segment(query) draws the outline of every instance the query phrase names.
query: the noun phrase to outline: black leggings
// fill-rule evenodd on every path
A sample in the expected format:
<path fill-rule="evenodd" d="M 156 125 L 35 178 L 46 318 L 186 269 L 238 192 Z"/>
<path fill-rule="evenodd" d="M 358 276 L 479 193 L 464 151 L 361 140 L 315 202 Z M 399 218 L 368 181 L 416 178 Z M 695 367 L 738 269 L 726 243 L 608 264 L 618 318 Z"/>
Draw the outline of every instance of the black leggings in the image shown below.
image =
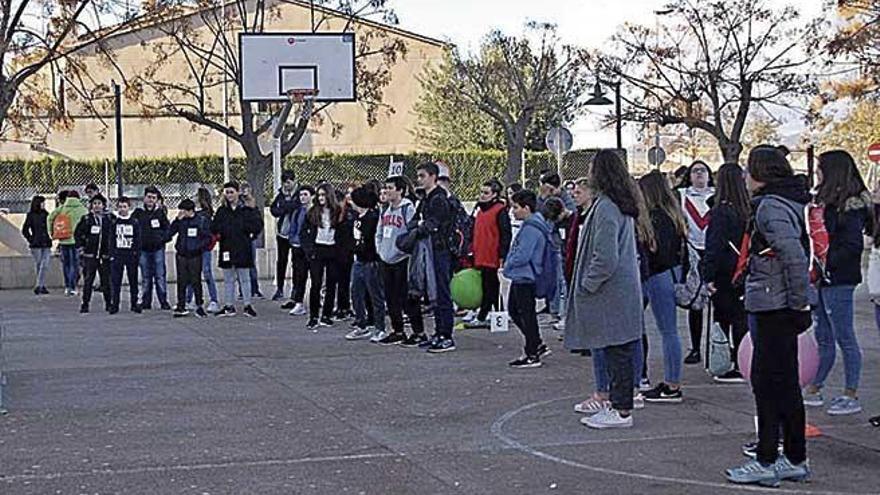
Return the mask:
<path fill-rule="evenodd" d="M 332 318 L 337 291 L 338 279 L 338 268 L 339 264 L 338 259 L 331 257 L 323 257 L 319 254 L 315 259 L 310 260 L 310 271 L 311 282 L 309 302 L 309 309 L 310 319 L 318 319 L 319 311 L 323 306 L 322 316 L 325 318 Z M 321 303 L 321 289 L 326 279 L 326 288 L 324 292 L 323 305 Z"/>
<path fill-rule="evenodd" d="M 500 309 L 499 301 L 500 285 L 500 281 L 498 275 L 498 270 L 494 268 L 479 267 L 481 273 L 483 297 L 477 319 L 484 322 L 492 308 Z"/>
<path fill-rule="evenodd" d="M 690 309 L 688 312 L 688 321 L 691 340 L 691 349 L 695 351 L 699 351 L 701 347 L 703 322 L 703 310 L 696 310 Z"/>

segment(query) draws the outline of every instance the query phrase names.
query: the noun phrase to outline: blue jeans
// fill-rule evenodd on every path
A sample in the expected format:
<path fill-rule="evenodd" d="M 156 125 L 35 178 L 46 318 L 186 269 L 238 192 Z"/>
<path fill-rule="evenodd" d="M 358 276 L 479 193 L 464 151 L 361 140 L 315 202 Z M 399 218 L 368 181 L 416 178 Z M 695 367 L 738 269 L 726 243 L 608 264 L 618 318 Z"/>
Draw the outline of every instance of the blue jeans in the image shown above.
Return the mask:
<path fill-rule="evenodd" d="M 447 338 L 451 338 L 452 334 L 454 318 L 453 306 L 451 296 L 450 287 L 452 276 L 452 263 L 451 254 L 446 250 L 439 249 L 434 251 L 434 266 L 437 290 L 437 297 L 434 303 L 435 334 Z"/>
<path fill-rule="evenodd" d="M 79 253 L 75 245 L 61 245 L 60 248 L 65 288 L 69 290 L 75 290 L 78 278 L 79 262 Z"/>
<path fill-rule="evenodd" d="M 682 352 L 680 340 L 677 328 L 677 311 L 675 301 L 674 285 L 672 269 L 649 277 L 643 286 L 654 316 L 657 328 L 662 338 L 663 346 L 664 377 L 666 383 L 681 384 L 682 366 Z"/>
<path fill-rule="evenodd" d="M 157 299 L 161 305 L 167 305 L 167 281 L 166 276 L 165 253 L 163 248 L 153 252 L 147 252 L 143 251 L 140 253 L 139 262 L 141 274 L 141 304 L 148 307 L 152 307 L 152 299 L 153 287 L 155 283 Z"/>
<path fill-rule="evenodd" d="M 203 278 L 207 286 L 210 300 L 210 302 L 219 303 L 218 298 L 216 282 L 213 270 L 213 260 L 212 251 L 207 251 L 202 254 L 202 272 Z M 187 303 L 191 302 L 193 297 L 193 287 L 187 287 L 186 292 L 186 299 Z"/>
<path fill-rule="evenodd" d="M 610 392 L 610 385 L 611 381 L 608 366 L 608 362 L 604 348 L 600 349 L 592 349 L 592 357 L 594 372 L 595 388 L 597 392 L 606 393 Z M 633 374 L 634 384 L 638 385 L 641 379 L 641 374 L 644 364 L 643 347 L 642 340 L 640 337 L 634 345 L 633 357 Z"/>
<path fill-rule="evenodd" d="M 357 322 L 363 322 L 372 323 L 380 331 L 385 330 L 385 296 L 378 262 L 367 262 L 355 261 L 352 268 L 351 285 L 351 295 L 353 308 Z M 373 322 L 368 322 L 366 307 L 366 300 L 369 296 L 373 313 Z"/>
<path fill-rule="evenodd" d="M 567 290 L 567 286 L 564 274 L 564 262 L 561 253 L 557 256 L 557 284 L 556 293 L 553 299 L 547 303 L 552 314 L 564 317 L 566 310 L 566 305 L 565 297 Z"/>
<path fill-rule="evenodd" d="M 854 304 L 853 295 L 855 287 L 851 285 L 823 287 L 819 289 L 819 302 L 813 312 L 815 327 L 815 336 L 818 344 L 820 361 L 818 371 L 812 385 L 819 387 L 823 385 L 834 365 L 836 354 L 835 342 L 841 349 L 844 363 L 845 385 L 846 390 L 857 390 L 861 371 L 861 353 L 854 329 Z"/>
<path fill-rule="evenodd" d="M 45 275 L 51 256 L 51 248 L 31 248 L 31 253 L 35 263 L 36 277 L 35 288 L 45 288 Z"/>
<path fill-rule="evenodd" d="M 256 241 L 251 241 L 251 246 L 252 254 L 254 261 L 254 267 L 249 269 L 251 291 L 252 295 L 260 294 L 259 282 L 257 268 L 257 259 L 256 254 L 257 252 Z"/>

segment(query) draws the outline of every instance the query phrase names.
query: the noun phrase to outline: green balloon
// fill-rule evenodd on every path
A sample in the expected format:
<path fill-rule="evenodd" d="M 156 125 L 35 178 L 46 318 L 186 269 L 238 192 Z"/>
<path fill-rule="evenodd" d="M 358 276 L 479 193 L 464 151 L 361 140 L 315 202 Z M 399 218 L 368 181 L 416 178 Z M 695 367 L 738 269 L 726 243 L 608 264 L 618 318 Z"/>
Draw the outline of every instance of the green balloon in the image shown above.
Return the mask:
<path fill-rule="evenodd" d="M 452 280 L 450 289 L 453 300 L 460 309 L 476 309 L 480 307 L 483 298 L 481 272 L 475 269 L 465 269 L 455 274 Z"/>

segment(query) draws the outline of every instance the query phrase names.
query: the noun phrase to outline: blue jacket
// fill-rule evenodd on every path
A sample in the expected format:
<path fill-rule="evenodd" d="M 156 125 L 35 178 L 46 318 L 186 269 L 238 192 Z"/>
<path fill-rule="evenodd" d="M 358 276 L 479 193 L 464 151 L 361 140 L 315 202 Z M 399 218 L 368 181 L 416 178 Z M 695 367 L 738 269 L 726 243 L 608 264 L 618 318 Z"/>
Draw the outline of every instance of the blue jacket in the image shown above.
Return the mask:
<path fill-rule="evenodd" d="M 197 215 L 191 218 L 175 219 L 170 226 L 170 236 L 178 236 L 175 245 L 177 254 L 187 258 L 198 257 L 202 255 L 207 249 L 211 242 L 211 235 L 210 226 L 202 216 Z"/>
<path fill-rule="evenodd" d="M 829 245 L 826 269 L 829 281 L 820 285 L 826 286 L 849 285 L 857 285 L 862 282 L 861 264 L 864 248 L 863 233 L 872 233 L 872 201 L 868 192 L 862 195 L 848 198 L 845 203 L 843 208 L 839 208 L 835 205 L 826 205 L 824 216 L 824 221 L 829 237 Z"/>
<path fill-rule="evenodd" d="M 289 230 L 287 234 L 288 242 L 295 247 L 302 247 L 301 234 L 306 220 L 307 208 L 301 206 L 291 218 Z"/>
<path fill-rule="evenodd" d="M 505 277 L 516 283 L 533 283 L 536 278 L 536 269 L 541 267 L 547 236 L 551 234 L 552 227 L 544 218 L 541 213 L 536 213 L 525 220 L 513 242 L 504 264 L 503 272 Z"/>

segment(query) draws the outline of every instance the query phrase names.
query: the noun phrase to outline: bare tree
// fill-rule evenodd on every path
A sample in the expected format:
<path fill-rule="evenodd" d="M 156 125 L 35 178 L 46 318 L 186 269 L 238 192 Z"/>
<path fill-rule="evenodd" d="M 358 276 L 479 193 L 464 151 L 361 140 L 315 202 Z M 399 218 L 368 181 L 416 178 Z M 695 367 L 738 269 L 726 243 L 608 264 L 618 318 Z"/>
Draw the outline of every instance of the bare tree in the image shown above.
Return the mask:
<path fill-rule="evenodd" d="M 644 26 L 626 25 L 612 38 L 610 50 L 591 56 L 586 60 L 607 78 L 621 81 L 624 85 L 624 119 L 645 124 L 678 125 L 708 133 L 715 138 L 725 161 L 737 162 L 743 149 L 742 141 L 750 110 L 760 106 L 767 115 L 778 115 L 783 108 L 799 110 L 798 104 L 807 96 L 817 94 L 816 86 L 807 69 L 817 44 L 810 41 L 819 25 L 819 21 L 805 22 L 793 6 L 776 10 L 768 7 L 761 0 L 676 0 L 665 6 L 669 13 L 663 30 L 659 33 Z"/>
<path fill-rule="evenodd" d="M 239 33 L 260 33 L 266 30 L 267 21 L 279 19 L 281 6 L 287 3 L 301 6 L 301 2 L 254 0 L 227 0 L 224 10 L 216 0 L 149 2 L 138 19 L 163 35 L 144 44 L 152 51 L 152 59 L 141 73 L 124 73 L 127 96 L 137 102 L 147 116 L 175 116 L 224 135 L 243 149 L 247 164 L 247 178 L 259 203 L 265 199 L 264 181 L 271 166 L 271 154 L 261 152 L 258 137 L 269 129 L 271 121 L 258 119 L 258 104 L 240 100 L 237 85 L 242 76 L 238 50 L 232 40 Z M 314 0 L 310 13 L 313 32 L 331 29 L 337 32 L 357 32 L 356 77 L 359 104 L 365 109 L 368 123 L 374 126 L 381 115 L 394 113 L 394 109 L 383 102 L 383 91 L 391 81 L 391 68 L 406 52 L 404 41 L 382 28 L 358 22 L 366 18 L 392 24 L 397 22 L 396 16 L 383 0 Z M 305 134 L 310 121 L 328 122 L 334 135 L 343 128 L 324 112 L 331 103 L 315 104 L 310 113 L 292 113 L 282 132 L 282 157 L 291 153 Z M 223 102 L 220 90 L 225 83 L 229 89 L 229 108 L 233 117 L 226 121 L 222 117 Z M 187 72 L 173 78 L 167 77 L 167 68 L 182 61 Z"/>
<path fill-rule="evenodd" d="M 838 0 L 838 12 L 844 20 L 837 30 L 833 31 L 825 46 L 826 52 L 830 57 L 828 61 L 829 65 L 849 67 L 856 77 L 834 83 L 835 97 L 846 97 L 877 96 L 880 92 L 880 0 Z"/>
<path fill-rule="evenodd" d="M 526 35 L 519 37 L 507 36 L 495 30 L 486 37 L 478 54 L 468 57 L 454 50 L 445 67 L 431 69 L 421 77 L 431 92 L 440 95 L 451 108 L 474 108 L 487 115 L 502 129 L 507 153 L 505 180 L 512 182 L 518 178 L 523 164 L 522 156 L 530 129 L 537 115 L 546 115 L 551 108 L 557 113 L 548 117 L 560 124 L 572 120 L 582 106 L 578 99 L 587 84 L 583 66 L 579 61 L 578 49 L 561 44 L 554 25 L 529 23 Z M 444 72 L 447 77 L 435 78 Z"/>

